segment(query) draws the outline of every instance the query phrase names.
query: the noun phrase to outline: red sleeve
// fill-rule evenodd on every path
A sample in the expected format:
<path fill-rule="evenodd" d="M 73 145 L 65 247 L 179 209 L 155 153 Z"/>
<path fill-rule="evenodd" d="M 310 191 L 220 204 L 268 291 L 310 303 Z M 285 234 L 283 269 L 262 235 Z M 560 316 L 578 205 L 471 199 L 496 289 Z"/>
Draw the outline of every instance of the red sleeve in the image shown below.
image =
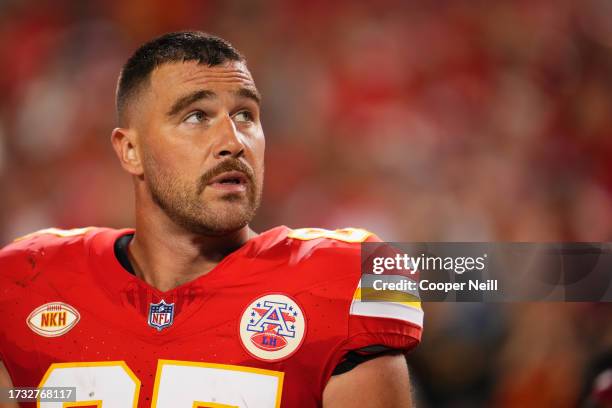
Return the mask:
<path fill-rule="evenodd" d="M 383 350 L 393 349 L 402 352 L 408 352 L 418 345 L 421 339 L 423 323 L 423 313 L 420 302 L 417 298 L 410 301 L 387 301 L 383 300 L 369 301 L 364 300 L 361 295 L 362 259 L 362 242 L 373 243 L 382 242 L 376 235 L 370 234 L 360 242 L 354 242 L 343 244 L 337 242 L 326 245 L 334 246 L 335 256 L 335 276 L 342 276 L 343 288 L 342 293 L 344 309 L 340 311 L 346 324 L 346 335 L 336 345 L 325 368 L 324 381 L 327 381 L 336 367 L 350 351 L 356 351 L 360 353 L 377 353 Z M 398 250 L 390 246 L 384 245 L 377 249 L 377 255 Z"/>
<path fill-rule="evenodd" d="M 350 306 L 348 320 L 348 335 L 343 347 L 346 350 L 353 350 L 374 345 L 379 345 L 398 350 L 409 351 L 420 342 L 423 324 L 423 313 L 420 302 L 416 299 L 409 302 L 377 300 L 367 300 L 362 295 L 360 281 L 363 273 L 369 272 L 368 253 L 361 253 L 359 276 L 357 278 L 357 282 L 353 282 L 354 290 Z M 367 249 L 374 250 L 375 256 L 393 256 L 399 251 L 391 245 L 372 245 Z M 382 242 L 376 235 L 372 234 L 365 240 L 366 244 L 376 244 Z M 390 270 L 390 274 L 396 273 Z"/>
<path fill-rule="evenodd" d="M 376 235 L 372 234 L 365 241 L 366 246 L 362 246 L 360 253 L 360 266 L 359 275 L 353 283 L 353 294 L 349 311 L 349 331 L 346 343 L 349 347 L 357 348 L 375 344 L 381 345 L 396 349 L 409 350 L 418 344 L 421 339 L 421 333 L 423 329 L 423 311 L 417 294 L 415 298 L 407 299 L 388 299 L 374 300 L 370 297 L 363 296 L 361 285 L 361 279 L 367 275 L 377 277 L 371 273 L 371 257 L 376 256 L 391 257 L 401 252 L 391 245 L 385 244 Z M 418 274 L 408 275 L 404 272 L 399 272 L 392 270 L 378 276 L 401 274 L 417 280 Z"/>

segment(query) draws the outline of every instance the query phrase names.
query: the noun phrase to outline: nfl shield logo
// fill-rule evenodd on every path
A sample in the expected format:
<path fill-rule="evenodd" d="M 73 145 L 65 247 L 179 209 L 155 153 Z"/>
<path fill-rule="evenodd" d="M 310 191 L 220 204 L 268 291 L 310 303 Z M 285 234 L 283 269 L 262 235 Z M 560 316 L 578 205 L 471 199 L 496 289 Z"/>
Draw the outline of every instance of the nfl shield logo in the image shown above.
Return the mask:
<path fill-rule="evenodd" d="M 168 304 L 162 299 L 160 303 L 150 303 L 148 324 L 152 327 L 160 331 L 165 328 L 171 326 L 173 322 L 174 310 L 174 303 Z"/>

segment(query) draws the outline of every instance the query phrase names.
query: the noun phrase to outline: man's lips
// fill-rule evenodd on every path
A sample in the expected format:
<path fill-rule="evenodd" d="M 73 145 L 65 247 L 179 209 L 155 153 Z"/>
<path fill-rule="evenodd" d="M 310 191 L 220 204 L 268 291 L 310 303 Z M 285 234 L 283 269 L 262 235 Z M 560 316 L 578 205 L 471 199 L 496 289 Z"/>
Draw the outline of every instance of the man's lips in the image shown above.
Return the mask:
<path fill-rule="evenodd" d="M 214 177 L 209 181 L 207 185 L 211 187 L 229 192 L 241 192 L 246 191 L 249 180 L 247 176 L 243 172 L 237 171 L 227 171 L 229 172 L 224 172 Z"/>

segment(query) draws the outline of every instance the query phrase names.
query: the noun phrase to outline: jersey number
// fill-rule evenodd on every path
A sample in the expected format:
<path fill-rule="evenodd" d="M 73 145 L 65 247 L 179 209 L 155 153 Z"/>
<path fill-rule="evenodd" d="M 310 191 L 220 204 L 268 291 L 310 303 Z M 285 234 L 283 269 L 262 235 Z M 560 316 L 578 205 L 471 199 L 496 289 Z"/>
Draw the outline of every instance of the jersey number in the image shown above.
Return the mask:
<path fill-rule="evenodd" d="M 322 238 L 334 239 L 345 242 L 354 243 L 364 242 L 372 233 L 366 230 L 354 228 L 348 228 L 333 230 L 329 230 L 318 228 L 304 228 L 292 230 L 288 235 L 289 238 L 304 240 L 312 240 Z"/>
<path fill-rule="evenodd" d="M 280 407 L 283 378 L 283 372 L 230 365 L 168 360 L 159 360 L 153 392 L 151 408 L 194 408 Z M 115 408 L 137 408 L 141 383 L 124 361 L 57 363 L 51 365 L 40 383 L 39 387 L 76 387 L 76 402 L 38 402 L 36 407 L 53 408 L 78 407 Z"/>

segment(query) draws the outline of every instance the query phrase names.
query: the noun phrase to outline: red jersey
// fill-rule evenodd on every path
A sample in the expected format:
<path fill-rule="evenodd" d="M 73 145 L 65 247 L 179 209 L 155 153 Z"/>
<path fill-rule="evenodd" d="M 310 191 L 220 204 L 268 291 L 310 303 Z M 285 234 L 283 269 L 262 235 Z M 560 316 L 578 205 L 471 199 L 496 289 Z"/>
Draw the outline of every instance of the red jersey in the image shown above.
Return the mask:
<path fill-rule="evenodd" d="M 114 253 L 115 243 L 120 237 L 135 231 L 92 228 L 73 230 L 44 230 L 19 240 L 0 251 L 0 311 L 5 320 L 0 335 L 0 354 L 15 386 L 76 387 L 77 406 L 182 408 L 230 406 L 245 407 L 315 407 L 321 405 L 322 392 L 335 367 L 349 351 L 376 345 L 399 350 L 410 350 L 421 340 L 422 312 L 418 303 L 382 302 L 361 302 L 360 297 L 360 242 L 379 240 L 376 236 L 364 230 L 291 229 L 281 226 L 262 233 L 225 258 L 209 273 L 167 292 L 158 291 L 122 267 Z M 57 403 L 42 402 L 39 406 L 62 407 Z"/>

